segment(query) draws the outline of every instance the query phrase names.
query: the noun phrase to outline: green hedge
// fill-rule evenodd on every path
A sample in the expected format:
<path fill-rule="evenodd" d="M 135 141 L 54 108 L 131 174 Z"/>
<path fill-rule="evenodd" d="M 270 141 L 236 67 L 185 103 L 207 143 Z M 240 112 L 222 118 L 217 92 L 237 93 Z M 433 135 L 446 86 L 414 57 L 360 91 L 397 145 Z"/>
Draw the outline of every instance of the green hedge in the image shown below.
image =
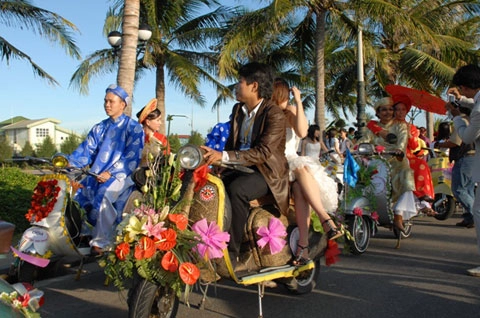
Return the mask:
<path fill-rule="evenodd" d="M 37 176 L 24 172 L 18 168 L 0 168 L 0 219 L 7 221 L 16 225 L 15 233 L 22 233 L 29 227 L 29 223 L 24 216 L 27 212 L 30 206 L 33 189 L 34 189 L 39 179 Z"/>

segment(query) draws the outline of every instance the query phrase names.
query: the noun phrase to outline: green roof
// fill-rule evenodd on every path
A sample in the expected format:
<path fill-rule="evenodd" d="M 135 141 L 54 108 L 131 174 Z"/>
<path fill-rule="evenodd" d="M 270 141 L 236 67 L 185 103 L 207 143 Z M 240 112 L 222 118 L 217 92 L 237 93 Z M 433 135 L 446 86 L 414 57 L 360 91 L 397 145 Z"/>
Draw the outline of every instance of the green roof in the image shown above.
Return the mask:
<path fill-rule="evenodd" d="M 0 122 L 0 128 L 4 126 L 5 126 L 19 122 L 25 120 L 29 119 L 22 116 L 17 116 Z"/>

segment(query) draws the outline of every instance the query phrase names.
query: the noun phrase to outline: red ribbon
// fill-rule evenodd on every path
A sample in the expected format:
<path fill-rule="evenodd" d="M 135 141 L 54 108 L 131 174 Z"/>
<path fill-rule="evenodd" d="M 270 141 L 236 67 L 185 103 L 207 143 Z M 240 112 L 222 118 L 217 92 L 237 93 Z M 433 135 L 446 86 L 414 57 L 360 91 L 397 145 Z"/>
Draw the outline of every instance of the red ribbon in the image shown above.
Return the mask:
<path fill-rule="evenodd" d="M 326 265 L 329 266 L 336 263 L 337 262 L 339 258 L 338 256 L 341 252 L 336 241 L 330 240 L 328 240 L 326 252 L 325 250 L 325 257 Z"/>
<path fill-rule="evenodd" d="M 195 170 L 193 174 L 193 179 L 196 184 L 196 186 L 194 190 L 196 192 L 200 190 L 207 182 L 207 177 L 210 170 L 209 166 L 206 163 Z"/>

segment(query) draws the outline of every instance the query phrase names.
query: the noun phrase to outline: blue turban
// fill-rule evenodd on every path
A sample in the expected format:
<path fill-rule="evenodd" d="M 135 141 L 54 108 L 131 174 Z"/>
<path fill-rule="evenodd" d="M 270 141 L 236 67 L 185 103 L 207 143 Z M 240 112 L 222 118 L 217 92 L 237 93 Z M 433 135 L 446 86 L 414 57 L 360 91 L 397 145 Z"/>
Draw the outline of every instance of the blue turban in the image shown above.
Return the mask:
<path fill-rule="evenodd" d="M 106 90 L 106 93 L 112 93 L 116 95 L 122 99 L 127 105 L 129 101 L 129 96 L 127 92 L 121 87 L 115 84 L 111 84 Z"/>

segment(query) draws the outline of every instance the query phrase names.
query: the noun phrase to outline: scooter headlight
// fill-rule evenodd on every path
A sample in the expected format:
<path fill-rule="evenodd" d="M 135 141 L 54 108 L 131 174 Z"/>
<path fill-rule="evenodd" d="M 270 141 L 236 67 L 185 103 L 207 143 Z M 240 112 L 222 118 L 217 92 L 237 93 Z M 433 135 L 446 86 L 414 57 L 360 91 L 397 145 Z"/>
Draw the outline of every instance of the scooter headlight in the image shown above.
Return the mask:
<path fill-rule="evenodd" d="M 198 146 L 192 145 L 186 145 L 182 147 L 181 147 L 178 152 L 178 156 L 180 163 L 181 167 L 186 169 L 193 170 L 197 168 L 202 164 L 203 164 L 203 155 L 202 150 Z"/>
<path fill-rule="evenodd" d="M 373 155 L 374 151 L 374 147 L 372 144 L 366 143 L 361 143 L 358 147 L 357 151 L 358 153 L 359 154 L 365 156 L 369 155 Z"/>
<path fill-rule="evenodd" d="M 69 163 L 68 159 L 65 154 L 59 153 L 57 154 L 55 154 L 52 158 L 52 163 L 55 168 L 59 168 L 60 169 L 65 168 L 67 167 Z"/>

